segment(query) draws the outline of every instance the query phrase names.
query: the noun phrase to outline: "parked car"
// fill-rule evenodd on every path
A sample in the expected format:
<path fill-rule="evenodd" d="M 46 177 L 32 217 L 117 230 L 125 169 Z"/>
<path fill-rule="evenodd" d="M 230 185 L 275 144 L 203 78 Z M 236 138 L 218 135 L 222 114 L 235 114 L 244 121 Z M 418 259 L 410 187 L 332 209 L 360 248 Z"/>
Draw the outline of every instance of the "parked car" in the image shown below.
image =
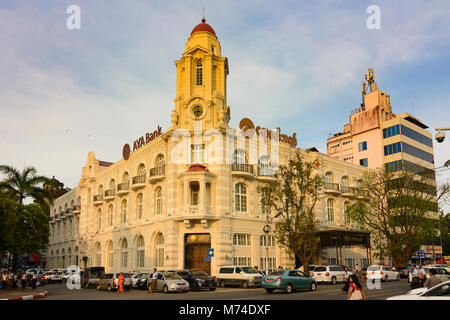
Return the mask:
<path fill-rule="evenodd" d="M 137 279 L 136 283 L 135 288 L 139 289 L 143 289 L 147 290 L 149 289 L 148 285 L 151 283 L 151 277 L 150 279 L 151 273 L 147 274 L 143 274 L 140 278 Z"/>
<path fill-rule="evenodd" d="M 274 271 L 269 273 L 269 275 L 263 278 L 262 286 L 268 293 L 272 293 L 276 289 L 283 290 L 287 293 L 291 293 L 298 289 L 305 289 L 313 291 L 317 290 L 317 283 L 314 278 L 299 270 L 281 270 L 279 271 Z"/>
<path fill-rule="evenodd" d="M 400 276 L 400 278 L 408 278 L 409 276 L 409 274 L 411 270 L 411 266 L 404 266 L 406 267 L 401 267 L 397 268 L 397 270 L 395 271 L 399 272 Z"/>
<path fill-rule="evenodd" d="M 336 284 L 338 282 L 345 282 L 345 270 L 343 266 L 333 265 L 329 265 L 331 266 L 319 266 L 315 267 L 314 271 L 309 274 L 319 283 L 321 283 L 328 282 L 332 284 Z M 352 272 L 348 272 L 349 275 Z"/>
<path fill-rule="evenodd" d="M 45 271 L 40 268 L 29 268 L 31 269 L 27 269 L 25 272 L 27 276 L 33 276 L 35 274 L 41 273 L 41 274 Z"/>
<path fill-rule="evenodd" d="M 222 266 L 219 270 L 217 277 L 217 284 L 222 287 L 224 287 L 227 285 L 238 285 L 244 288 L 251 287 L 260 287 L 262 283 L 262 276 L 254 269 L 250 267 L 244 266 Z"/>
<path fill-rule="evenodd" d="M 367 280 L 373 280 L 378 279 L 382 281 L 395 280 L 400 280 L 400 276 L 399 272 L 395 271 L 393 271 L 390 267 L 386 266 L 377 265 L 373 265 L 368 267 L 367 272 Z"/>
<path fill-rule="evenodd" d="M 143 278 L 147 278 L 149 274 L 150 273 L 136 273 L 131 276 L 131 285 L 134 289 L 135 288 L 137 287 L 137 283 L 139 279 Z"/>
<path fill-rule="evenodd" d="M 158 272 L 158 275 L 155 290 L 161 290 L 165 293 L 174 292 L 182 292 L 186 293 L 190 288 L 188 281 L 185 280 L 179 275 L 175 272 L 161 271 L 163 272 Z M 150 274 L 147 283 L 147 289 L 149 288 L 152 279 Z"/>
<path fill-rule="evenodd" d="M 103 276 L 105 271 L 104 267 L 87 267 L 82 274 L 81 279 L 81 286 L 85 288 L 96 287 L 99 281 Z"/>
<path fill-rule="evenodd" d="M 45 275 L 47 283 L 57 283 L 55 282 L 62 283 L 63 281 L 63 276 L 62 272 L 49 272 Z"/>
<path fill-rule="evenodd" d="M 196 291 L 203 289 L 207 289 L 213 292 L 217 287 L 217 283 L 215 277 L 209 275 L 205 272 L 200 270 L 195 270 L 191 271 L 187 270 L 177 270 L 173 272 L 175 272 L 188 282 L 191 290 Z"/>
<path fill-rule="evenodd" d="M 424 288 L 420 288 L 413 290 L 409 291 L 408 294 L 400 295 L 387 298 L 387 300 L 450 300 L 450 280 L 445 282 L 437 285 L 429 289 Z"/>
<path fill-rule="evenodd" d="M 118 290 L 119 286 L 119 280 L 120 272 L 116 273 L 106 273 L 102 275 L 102 278 L 100 278 L 96 286 L 97 290 L 103 290 L 114 291 Z M 130 289 L 132 285 L 131 274 L 127 273 L 123 273 L 124 279 L 124 281 L 123 288 L 128 291 Z"/>

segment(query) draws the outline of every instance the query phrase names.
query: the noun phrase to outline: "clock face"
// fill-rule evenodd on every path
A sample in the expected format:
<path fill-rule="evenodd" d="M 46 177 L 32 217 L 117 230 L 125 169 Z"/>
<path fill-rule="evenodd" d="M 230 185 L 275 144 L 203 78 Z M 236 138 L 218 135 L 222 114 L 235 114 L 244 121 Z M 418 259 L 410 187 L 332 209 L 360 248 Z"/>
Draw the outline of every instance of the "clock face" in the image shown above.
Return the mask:
<path fill-rule="evenodd" d="M 199 118 L 203 115 L 203 111 L 202 107 L 198 106 L 197 106 L 193 108 L 192 111 L 195 117 L 195 118 Z"/>

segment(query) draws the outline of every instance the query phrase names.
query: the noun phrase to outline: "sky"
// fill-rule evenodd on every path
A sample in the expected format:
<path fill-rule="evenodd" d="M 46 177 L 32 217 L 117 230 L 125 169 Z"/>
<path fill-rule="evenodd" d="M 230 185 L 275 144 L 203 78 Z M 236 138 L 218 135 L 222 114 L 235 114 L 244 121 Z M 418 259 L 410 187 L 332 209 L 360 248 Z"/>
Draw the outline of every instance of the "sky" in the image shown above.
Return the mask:
<path fill-rule="evenodd" d="M 236 128 L 243 117 L 248 117 L 262 127 L 279 128 L 288 135 L 295 131 L 301 148 L 315 147 L 326 154 L 326 140 L 330 133 L 342 131 L 352 109 L 359 107 L 361 100 L 361 84 L 367 67 L 374 67 L 378 88 L 390 95 L 394 113 L 408 112 L 422 120 L 434 135 L 436 127 L 450 127 L 450 1 L 319 0 L 313 1 L 225 1 L 81 0 L 39 1 L 1 0 L 0 8 L 0 163 L 12 165 L 19 169 L 29 165 L 35 166 L 40 174 L 54 176 L 68 187 L 76 188 L 89 151 L 94 151 L 98 160 L 115 162 L 121 159 L 123 146 L 160 125 L 165 131 L 169 127 L 176 87 L 176 70 L 174 61 L 179 59 L 192 29 L 200 22 L 204 7 L 206 20 L 214 29 L 221 43 L 222 55 L 228 57 L 230 70 L 228 81 L 227 102 L 231 109 L 230 126 Z M 450 156 L 450 131 L 442 144 L 434 142 L 435 164 L 439 169 Z M 67 7 L 74 4 L 81 8 L 81 29 L 70 30 L 66 27 Z M 366 11 L 369 5 L 380 6 L 381 30 L 368 30 L 366 23 L 369 16 Z M 438 169 L 438 183 L 450 180 L 450 170 Z"/>

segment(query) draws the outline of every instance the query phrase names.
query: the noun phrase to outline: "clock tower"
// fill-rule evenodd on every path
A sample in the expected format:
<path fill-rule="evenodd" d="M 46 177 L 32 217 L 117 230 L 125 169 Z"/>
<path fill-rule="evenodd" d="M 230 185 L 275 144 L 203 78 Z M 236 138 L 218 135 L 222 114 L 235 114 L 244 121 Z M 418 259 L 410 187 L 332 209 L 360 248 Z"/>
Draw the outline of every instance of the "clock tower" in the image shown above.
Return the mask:
<path fill-rule="evenodd" d="M 221 50 L 220 43 L 213 28 L 202 18 L 202 23 L 198 24 L 192 31 L 185 46 L 185 50 L 180 60 L 175 61 L 177 69 L 177 85 L 175 103 L 175 107 L 172 113 L 172 128 L 180 128 L 194 131 L 194 121 L 201 121 L 202 126 L 202 130 L 214 128 L 223 129 L 228 128 L 228 123 L 230 119 L 230 110 L 226 102 L 226 82 L 229 71 L 227 58 L 221 55 Z"/>

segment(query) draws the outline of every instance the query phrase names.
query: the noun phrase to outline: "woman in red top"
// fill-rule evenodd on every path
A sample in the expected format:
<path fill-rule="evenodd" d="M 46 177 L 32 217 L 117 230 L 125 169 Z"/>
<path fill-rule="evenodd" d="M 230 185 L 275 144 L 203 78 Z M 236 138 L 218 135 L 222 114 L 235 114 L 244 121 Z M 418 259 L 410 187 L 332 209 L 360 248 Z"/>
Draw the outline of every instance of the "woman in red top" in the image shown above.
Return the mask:
<path fill-rule="evenodd" d="M 119 284 L 119 288 L 118 292 L 121 293 L 123 293 L 123 289 L 124 279 L 123 273 L 121 272 L 118 278 Z"/>
<path fill-rule="evenodd" d="M 347 300 L 366 300 L 366 298 L 363 292 L 362 286 L 359 282 L 358 276 L 354 274 L 352 274 L 349 278 L 349 286 Z"/>

